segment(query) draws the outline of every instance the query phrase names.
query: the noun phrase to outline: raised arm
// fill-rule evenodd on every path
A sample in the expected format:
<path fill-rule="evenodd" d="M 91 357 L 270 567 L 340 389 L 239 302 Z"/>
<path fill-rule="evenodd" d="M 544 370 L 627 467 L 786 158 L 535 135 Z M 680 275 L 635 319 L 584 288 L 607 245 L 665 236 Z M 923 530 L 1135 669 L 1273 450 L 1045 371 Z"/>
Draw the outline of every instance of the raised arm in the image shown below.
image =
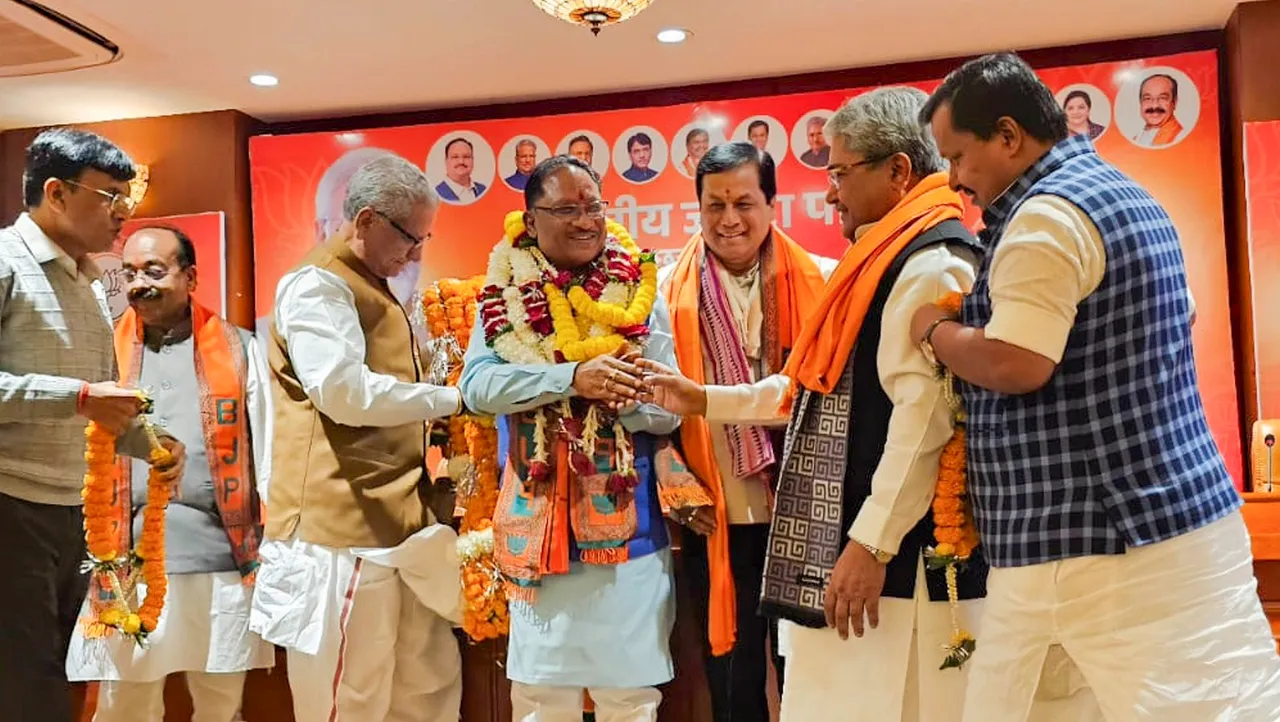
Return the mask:
<path fill-rule="evenodd" d="M 577 363 L 543 364 L 512 364 L 504 362 L 485 342 L 482 319 L 477 316 L 464 361 L 464 368 L 459 384 L 467 408 L 480 413 L 498 416 L 524 412 L 574 396 L 573 384 Z"/>
<path fill-rule="evenodd" d="M 389 427 L 454 415 L 461 409 L 461 397 L 456 389 L 428 384 L 404 382 L 391 375 L 375 373 L 364 362 L 366 347 L 350 288 L 337 275 L 309 266 L 282 279 L 277 293 L 275 313 L 278 331 L 284 339 L 292 366 L 306 394 L 319 411 L 334 421 L 347 426 Z"/>

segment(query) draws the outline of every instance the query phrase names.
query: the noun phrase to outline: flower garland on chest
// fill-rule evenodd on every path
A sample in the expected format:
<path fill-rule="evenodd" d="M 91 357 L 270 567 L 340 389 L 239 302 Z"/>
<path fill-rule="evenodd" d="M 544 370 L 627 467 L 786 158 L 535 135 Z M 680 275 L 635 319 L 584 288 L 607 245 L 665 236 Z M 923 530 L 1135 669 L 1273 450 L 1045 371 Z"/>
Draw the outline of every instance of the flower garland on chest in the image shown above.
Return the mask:
<path fill-rule="evenodd" d="M 479 309 L 487 345 L 507 363 L 537 365 L 588 361 L 596 357 L 617 352 L 626 345 L 642 347 L 649 337 L 648 321 L 657 297 L 657 268 L 653 253 L 641 251 L 624 226 L 608 220 L 605 246 L 598 258 L 576 273 L 557 269 L 538 248 L 536 239 L 528 235 L 521 211 L 512 211 L 504 221 L 504 238 L 492 252 Z M 554 431 L 570 443 L 570 463 L 579 476 L 594 473 L 595 442 L 602 425 L 611 423 L 616 441 L 614 468 L 609 488 L 616 493 L 633 488 L 637 480 L 628 436 L 619 419 L 598 402 L 590 402 L 578 413 L 567 399 L 557 405 L 558 428 Z M 535 446 L 529 465 L 529 481 L 536 483 L 550 478 L 546 432 L 550 422 L 545 407 L 534 412 Z"/>
<path fill-rule="evenodd" d="M 116 471 L 115 435 L 91 421 L 86 427 L 86 471 L 81 496 L 84 502 L 84 523 L 88 559 L 82 567 L 94 576 L 90 594 L 90 615 L 84 620 L 86 638 L 102 638 L 117 631 L 141 644 L 157 627 L 164 605 L 167 589 L 165 565 L 165 514 L 171 495 L 170 485 L 160 470 L 173 464 L 172 454 L 162 446 L 149 425 L 145 428 L 153 449 L 148 460 L 151 467 L 147 483 L 147 501 L 143 511 L 143 528 L 134 550 L 120 549 L 120 533 L 113 527 L 112 500 L 116 492 Z M 138 580 L 146 583 L 146 595 L 139 606 L 133 599 Z"/>

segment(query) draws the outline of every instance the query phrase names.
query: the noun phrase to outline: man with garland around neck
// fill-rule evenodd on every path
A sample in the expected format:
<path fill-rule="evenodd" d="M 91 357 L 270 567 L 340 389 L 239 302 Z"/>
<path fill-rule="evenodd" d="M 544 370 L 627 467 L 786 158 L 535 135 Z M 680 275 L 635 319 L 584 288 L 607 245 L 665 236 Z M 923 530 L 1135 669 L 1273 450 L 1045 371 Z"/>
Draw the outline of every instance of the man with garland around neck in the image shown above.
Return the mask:
<path fill-rule="evenodd" d="M 269 375 L 260 351 L 249 332 L 234 327 L 190 298 L 198 280 L 194 244 L 177 228 L 151 227 L 136 231 L 123 246 L 122 265 L 130 307 L 115 326 L 115 347 L 122 385 L 144 389 L 154 403 L 155 418 L 188 449 L 182 479 L 165 512 L 165 571 L 169 581 L 163 614 L 143 647 L 130 638 L 86 639 L 79 628 L 67 659 L 68 677 L 74 681 L 102 681 L 94 722 L 163 722 L 164 686 L 167 675 L 184 672 L 197 722 L 233 722 L 239 719 L 246 671 L 272 667 L 274 650 L 247 628 L 262 529 L 258 490 L 269 474 L 271 437 Z M 143 513 L 147 496 L 148 465 L 141 460 L 121 462 L 115 510 L 121 522 L 120 548 L 130 548 L 143 532 Z"/>
<path fill-rule="evenodd" d="M 1280 658 L 1259 598 L 1240 500 L 1207 423 L 1198 387 L 1191 331 L 1194 316 L 1180 240 L 1169 215 L 1148 192 L 1099 156 L 1087 138 L 1069 136 L 1065 117 L 1048 86 L 1015 54 L 996 54 L 971 61 L 949 75 L 920 112 L 951 165 L 951 187 L 968 192 L 983 210 L 986 259 L 957 316 L 930 303 L 913 312 L 912 336 L 956 377 L 966 412 L 969 489 L 983 548 L 992 564 L 982 643 L 974 658 L 963 720 L 971 722 L 1022 722 L 1031 703 L 1035 669 L 1051 644 L 1062 644 L 1091 687 L 1107 720 L 1272 722 L 1280 717 Z"/>
<path fill-rule="evenodd" d="M 655 406 L 635 403 L 641 380 L 633 361 L 641 354 L 667 365 L 676 364 L 666 306 L 658 295 L 653 254 L 641 253 L 623 227 L 607 222 L 598 174 L 577 158 L 557 155 L 537 165 L 525 189 L 526 211 L 507 215 L 504 238 L 494 249 L 460 386 L 468 407 L 478 413 L 506 416 L 511 434 L 509 458 L 494 520 L 495 558 L 505 578 L 511 619 L 506 670 L 512 683 L 513 719 L 519 722 L 581 722 L 585 688 L 591 693 L 598 722 L 656 721 L 662 694 L 655 687 L 673 678 L 673 663 L 668 644 L 674 621 L 672 562 L 663 510 L 711 504 L 699 484 L 656 437 L 675 431 L 681 419 Z"/>
<path fill-rule="evenodd" d="M 835 260 L 812 256 L 774 224 L 775 170 L 772 158 L 749 142 L 719 144 L 703 155 L 693 172 L 703 229 L 687 242 L 677 262 L 660 273 L 659 286 L 671 309 L 677 360 L 682 373 L 695 381 L 726 385 L 749 383 L 781 371 L 804 321 L 815 309 Z M 680 431 L 684 458 L 717 504 L 698 509 L 690 519 L 682 542 L 683 572 L 690 583 L 697 619 L 704 632 L 704 661 L 714 719 L 718 722 L 769 722 L 768 696 L 768 665 L 773 662 L 780 694 L 784 670 L 778 646 L 777 622 L 760 616 L 758 608 L 782 435 L 778 427 L 709 424 L 698 416 L 684 419 Z"/>
<path fill-rule="evenodd" d="M 422 171 L 397 155 L 366 162 L 352 177 L 345 196 L 343 229 L 305 257 L 278 285 L 269 353 L 275 414 L 271 483 L 267 491 L 267 521 L 250 627 L 267 640 L 288 649 L 288 672 L 297 722 L 324 722 L 328 720 L 457 722 L 461 701 L 461 660 L 450 622 L 456 615 L 461 594 L 452 521 L 455 497 L 447 484 L 432 484 L 425 467 L 427 421 L 459 414 L 462 400 L 457 389 L 422 383 L 423 372 L 409 320 L 386 281 L 420 260 L 439 202 Z"/>
<path fill-rule="evenodd" d="M 926 568 L 924 550 L 935 545 L 934 503 L 943 449 L 953 435 L 953 414 L 941 381 L 910 336 L 906 315 L 923 303 L 970 288 L 980 249 L 962 222 L 962 198 L 948 187 L 945 166 L 930 135 L 916 120 L 926 94 L 913 88 L 888 87 L 855 97 L 828 120 L 824 130 L 830 140 L 828 201 L 839 211 L 843 235 L 851 242 L 813 313 L 807 317 L 783 372 L 750 385 L 702 385 L 643 361 L 652 400 L 679 414 L 705 416 L 710 423 L 788 423 L 788 447 L 782 459 L 764 574 L 762 612 L 782 617 L 780 638 L 788 669 L 781 705 L 781 722 L 944 722 L 960 719 L 968 667 L 940 669 L 948 646 L 955 645 L 945 572 Z M 1088 691 L 1058 690 L 1055 665 L 1033 720 L 1091 720 Z M 980 552 L 974 552 L 957 580 L 959 626 L 975 632 L 987 570 Z M 856 699 L 831 693 L 854 684 Z"/>

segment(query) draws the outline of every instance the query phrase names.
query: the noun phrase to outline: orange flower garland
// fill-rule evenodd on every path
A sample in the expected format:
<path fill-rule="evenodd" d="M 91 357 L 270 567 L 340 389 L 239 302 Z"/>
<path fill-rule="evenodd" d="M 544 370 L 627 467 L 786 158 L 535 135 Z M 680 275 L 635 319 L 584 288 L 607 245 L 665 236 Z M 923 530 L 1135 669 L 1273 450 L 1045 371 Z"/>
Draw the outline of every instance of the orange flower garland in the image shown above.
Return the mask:
<path fill-rule="evenodd" d="M 142 532 L 132 554 L 125 555 L 119 547 L 119 537 L 113 526 L 111 501 L 114 495 L 117 478 L 115 436 L 91 421 L 86 428 L 86 472 L 81 496 L 84 501 L 84 523 L 89 559 L 86 563 L 102 593 L 91 595 L 91 616 L 86 622 L 86 636 L 90 638 L 106 637 L 116 630 L 140 643 L 157 627 L 167 591 L 167 578 L 165 570 L 165 514 L 171 494 L 170 484 L 161 475 L 161 469 L 173 464 L 173 456 L 160 443 L 148 425 L 147 429 L 152 445 Z M 140 577 L 146 586 L 146 595 L 136 611 L 128 602 Z"/>
<path fill-rule="evenodd" d="M 944 568 L 951 611 L 952 637 L 945 649 L 947 654 L 940 669 L 962 667 L 976 649 L 976 639 L 959 625 L 957 575 L 979 544 L 978 534 L 972 516 L 967 489 L 965 440 L 965 415 L 961 401 L 954 391 L 954 377 L 949 369 L 942 369 L 944 388 L 951 409 L 954 426 L 953 436 L 943 448 L 940 459 L 938 479 L 932 506 L 936 545 L 926 550 L 929 569 Z M 950 317 L 958 317 L 962 296 L 953 292 L 935 302 Z"/>
<path fill-rule="evenodd" d="M 496 639 L 509 632 L 509 615 L 501 575 L 494 560 L 492 520 L 498 497 L 497 454 L 497 431 L 493 418 L 461 413 L 447 420 L 448 435 L 444 450 L 450 475 L 458 483 L 459 503 L 464 510 L 457 547 L 460 560 L 464 603 L 463 629 L 473 641 Z M 443 279 L 424 290 L 423 310 L 430 335 L 439 341 L 448 355 L 446 385 L 456 385 L 461 375 L 464 357 L 475 320 L 478 295 L 483 283 L 483 276 L 465 280 Z"/>

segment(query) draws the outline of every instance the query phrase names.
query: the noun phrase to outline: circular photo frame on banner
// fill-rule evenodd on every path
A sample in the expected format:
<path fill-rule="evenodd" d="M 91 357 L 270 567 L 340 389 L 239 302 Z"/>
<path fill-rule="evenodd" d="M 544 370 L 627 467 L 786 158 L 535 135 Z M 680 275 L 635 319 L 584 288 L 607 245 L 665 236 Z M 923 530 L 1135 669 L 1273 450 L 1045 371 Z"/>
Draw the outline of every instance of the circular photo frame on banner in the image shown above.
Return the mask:
<path fill-rule="evenodd" d="M 823 128 L 835 111 L 824 109 L 816 109 L 803 114 L 791 130 L 790 138 L 792 154 L 800 163 L 808 168 L 825 170 L 829 162 L 830 148 L 823 133 Z"/>
<path fill-rule="evenodd" d="M 660 132 L 649 126 L 640 125 L 629 128 L 618 137 L 612 150 L 612 162 L 619 175 L 625 180 L 634 184 L 645 184 L 657 178 L 666 167 L 669 151 L 666 140 Z"/>
<path fill-rule="evenodd" d="M 425 172 L 436 192 L 445 203 L 462 206 L 469 205 L 482 197 L 491 190 L 494 180 L 496 165 L 493 150 L 484 137 L 473 131 L 461 130 L 447 133 L 436 141 L 426 159 Z"/>
<path fill-rule="evenodd" d="M 504 185 L 511 190 L 523 193 L 528 179 L 537 163 L 547 159 L 551 154 L 548 146 L 540 137 L 527 134 L 521 134 L 513 137 L 506 142 L 499 153 L 497 160 L 498 173 Z"/>
<path fill-rule="evenodd" d="M 750 142 L 758 148 L 767 151 L 774 161 L 775 166 L 781 163 L 788 154 L 788 136 L 786 128 L 777 120 L 771 116 L 765 115 L 756 115 L 743 120 L 735 130 L 731 139 L 736 142 Z"/>
<path fill-rule="evenodd" d="M 725 140 L 721 131 L 704 121 L 695 121 L 685 125 L 671 138 L 671 164 L 684 177 L 692 179 L 696 176 L 697 164 L 710 147 L 724 143 Z"/>
<path fill-rule="evenodd" d="M 1110 127 L 1113 121 L 1111 101 L 1102 90 L 1093 85 L 1085 83 L 1077 83 L 1062 88 L 1055 95 L 1055 99 L 1067 116 L 1068 130 L 1071 135 L 1085 135 L 1091 140 L 1095 140 L 1103 135 Z"/>
<path fill-rule="evenodd" d="M 579 158 L 592 167 L 602 178 L 610 167 L 610 151 L 608 142 L 599 134 L 590 130 L 575 130 L 564 137 L 557 146 L 556 155 L 571 155 Z"/>
<path fill-rule="evenodd" d="M 1140 68 L 1121 86 L 1114 100 L 1115 123 L 1126 139 L 1139 147 L 1153 149 L 1164 149 L 1177 144 L 1193 131 L 1201 115 L 1201 97 L 1198 89 L 1190 78 L 1180 70 L 1166 66 Z"/>

